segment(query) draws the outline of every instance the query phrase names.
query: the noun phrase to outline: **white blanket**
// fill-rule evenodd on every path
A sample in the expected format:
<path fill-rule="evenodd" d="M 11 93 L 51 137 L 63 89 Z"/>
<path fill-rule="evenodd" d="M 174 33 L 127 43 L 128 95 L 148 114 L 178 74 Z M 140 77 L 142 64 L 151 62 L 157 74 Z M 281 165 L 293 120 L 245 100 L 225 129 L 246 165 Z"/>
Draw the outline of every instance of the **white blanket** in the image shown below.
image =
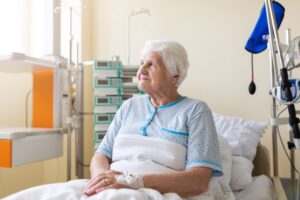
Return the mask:
<path fill-rule="evenodd" d="M 174 172 L 182 170 L 185 168 L 186 154 L 186 148 L 183 146 L 173 142 L 158 138 L 145 137 L 140 135 L 120 134 L 115 139 L 112 160 L 111 169 L 119 172 L 127 171 L 134 174 L 164 173 L 165 172 Z"/>
<path fill-rule="evenodd" d="M 47 184 L 27 189 L 6 197 L 2 200 L 214 200 L 219 199 L 226 200 L 223 195 L 220 195 L 222 190 L 216 183 L 213 178 L 214 186 L 209 188 L 212 188 L 216 193 L 212 195 L 211 191 L 200 195 L 196 197 L 192 197 L 187 199 L 181 197 L 175 193 L 168 193 L 162 194 L 157 191 L 153 189 L 143 188 L 138 190 L 128 189 L 109 189 L 102 192 L 89 197 L 83 194 L 83 191 L 88 181 L 87 179 L 81 179 L 77 180 L 74 180 L 64 183 Z"/>
<path fill-rule="evenodd" d="M 114 145 L 112 170 L 121 171 L 125 170 L 135 174 L 157 173 L 172 172 L 184 169 L 186 153 L 186 149 L 182 146 L 178 144 L 157 138 L 152 138 L 136 135 L 118 135 Z M 171 193 L 161 194 L 156 190 L 144 188 L 138 190 L 128 189 L 109 189 L 95 195 L 88 197 L 83 194 L 83 190 L 88 181 L 89 180 L 75 180 L 65 183 L 49 184 L 36 187 L 25 190 L 3 199 L 6 200 L 20 200 L 24 199 L 37 200 L 58 200 L 62 199 L 83 200 L 128 200 L 185 200 L 175 193 Z M 218 180 L 214 178 L 210 182 L 209 187 L 209 191 L 198 196 L 189 198 L 189 200 L 224 200 L 228 199 L 224 194 L 224 190 Z"/>
<path fill-rule="evenodd" d="M 173 193 L 169 195 L 169 193 L 162 195 L 155 190 L 149 189 L 131 190 L 133 189 L 110 189 L 89 197 L 83 194 L 83 190 L 88 182 L 88 180 L 84 179 L 75 180 L 64 183 L 49 184 L 35 187 L 22 191 L 7 197 L 2 200 L 146 200 L 151 199 L 160 200 L 182 200 L 178 195 Z"/>

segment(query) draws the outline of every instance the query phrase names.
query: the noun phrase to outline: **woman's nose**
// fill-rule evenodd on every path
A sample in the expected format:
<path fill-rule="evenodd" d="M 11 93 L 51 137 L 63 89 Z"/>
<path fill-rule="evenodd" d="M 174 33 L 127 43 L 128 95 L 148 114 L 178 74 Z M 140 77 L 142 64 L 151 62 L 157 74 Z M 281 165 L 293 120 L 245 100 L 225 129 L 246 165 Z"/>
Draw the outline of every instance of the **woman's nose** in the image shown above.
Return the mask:
<path fill-rule="evenodd" d="M 146 64 L 142 64 L 139 69 L 140 73 L 146 73 Z"/>

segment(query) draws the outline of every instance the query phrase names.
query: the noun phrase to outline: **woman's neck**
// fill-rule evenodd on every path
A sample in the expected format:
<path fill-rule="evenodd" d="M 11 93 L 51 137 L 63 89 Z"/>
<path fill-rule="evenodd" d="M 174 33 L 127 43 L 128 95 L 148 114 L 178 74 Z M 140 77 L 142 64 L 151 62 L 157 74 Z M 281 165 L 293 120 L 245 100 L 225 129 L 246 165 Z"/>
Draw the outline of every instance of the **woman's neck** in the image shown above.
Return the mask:
<path fill-rule="evenodd" d="M 168 104 L 174 102 L 180 98 L 182 97 L 176 90 L 175 94 L 174 92 L 167 94 L 152 94 L 150 95 L 149 93 L 150 100 L 152 104 L 155 108 Z"/>

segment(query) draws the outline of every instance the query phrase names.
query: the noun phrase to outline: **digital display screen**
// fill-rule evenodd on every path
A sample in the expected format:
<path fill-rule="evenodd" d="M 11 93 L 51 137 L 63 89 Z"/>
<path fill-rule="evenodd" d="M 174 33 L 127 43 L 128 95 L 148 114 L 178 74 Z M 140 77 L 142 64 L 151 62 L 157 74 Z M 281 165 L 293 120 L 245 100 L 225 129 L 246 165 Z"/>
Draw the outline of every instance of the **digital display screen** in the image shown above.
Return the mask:
<path fill-rule="evenodd" d="M 109 121 L 109 117 L 107 116 L 98 116 L 98 121 Z"/>
<path fill-rule="evenodd" d="M 108 103 L 108 98 L 97 98 L 97 103 Z"/>
<path fill-rule="evenodd" d="M 108 85 L 108 80 L 104 80 L 100 79 L 101 80 L 97 80 L 97 84 L 100 85 Z"/>
<path fill-rule="evenodd" d="M 99 67 L 107 67 L 108 65 L 108 63 L 106 62 L 98 62 L 97 65 Z"/>
<path fill-rule="evenodd" d="M 126 100 L 132 97 L 132 95 L 123 95 L 122 98 L 122 100 Z"/>
<path fill-rule="evenodd" d="M 105 134 L 106 133 L 102 134 L 103 133 L 99 134 L 98 135 L 98 139 L 100 140 L 104 138 Z"/>

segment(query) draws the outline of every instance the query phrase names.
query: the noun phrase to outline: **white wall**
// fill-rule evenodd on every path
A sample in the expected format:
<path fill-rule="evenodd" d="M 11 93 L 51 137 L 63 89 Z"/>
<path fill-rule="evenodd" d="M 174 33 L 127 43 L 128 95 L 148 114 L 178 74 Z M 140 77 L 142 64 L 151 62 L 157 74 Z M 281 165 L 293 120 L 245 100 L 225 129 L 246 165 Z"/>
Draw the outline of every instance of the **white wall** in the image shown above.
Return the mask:
<path fill-rule="evenodd" d="M 269 64 L 267 51 L 254 56 L 255 81 L 257 86 L 256 94 L 252 97 L 248 92 L 248 86 L 251 77 L 250 54 L 244 50 L 244 46 L 257 20 L 264 1 L 260 0 L 208 0 L 110 0 L 85 0 L 85 4 L 91 8 L 90 17 L 85 19 L 84 23 L 90 24 L 90 28 L 84 31 L 84 41 L 91 41 L 91 59 L 109 59 L 114 55 L 120 55 L 121 59 L 126 62 L 127 58 L 127 22 L 128 16 L 132 10 L 138 11 L 142 8 L 150 9 L 151 17 L 140 15 L 131 18 L 131 62 L 139 64 L 139 52 L 145 41 L 152 39 L 170 39 L 178 41 L 184 45 L 188 52 L 191 65 L 188 76 L 180 89 L 181 94 L 201 99 L 207 102 L 213 111 L 233 116 L 237 116 L 258 121 L 267 121 L 270 115 L 269 78 Z M 280 30 L 280 37 L 284 38 L 284 30 L 288 27 L 292 28 L 292 35 L 296 37 L 300 32 L 298 24 L 300 2 L 296 0 L 282 1 L 286 9 L 285 19 Z M 280 176 L 289 176 L 289 166 L 280 146 Z M 268 130 L 261 142 L 271 150 L 271 134 Z M 283 135 L 287 135 L 286 128 L 282 128 Z"/>
<path fill-rule="evenodd" d="M 21 127 L 25 127 L 25 101 L 27 92 L 31 89 L 31 74 L 10 74 L 0 73 L 0 87 L 1 95 L 0 106 L 1 110 L 0 115 L 0 126 Z M 34 164 L 18 167 L 12 169 L 0 168 L 0 198 L 11 193 L 30 186 L 41 184 L 43 180 L 43 172 L 41 163 L 36 163 Z M 29 106 L 30 111 L 31 106 Z"/>
<path fill-rule="evenodd" d="M 82 60 L 99 59 L 109 59 L 114 55 L 120 55 L 122 60 L 126 62 L 127 50 L 127 21 L 129 13 L 133 10 L 137 11 L 143 8 L 150 9 L 152 16 L 139 15 L 132 18 L 131 35 L 131 62 L 139 64 L 139 52 L 146 40 L 163 38 L 177 40 L 185 46 L 189 54 L 191 67 L 187 78 L 181 87 L 180 92 L 184 95 L 201 99 L 207 102 L 213 111 L 233 116 L 237 116 L 258 121 L 267 121 L 270 114 L 270 99 L 268 95 L 269 87 L 269 67 L 267 51 L 254 56 L 255 76 L 257 87 L 257 93 L 253 96 L 248 94 L 248 85 L 250 81 L 250 54 L 244 50 L 244 45 L 252 30 L 259 14 L 263 1 L 259 0 L 247 1 L 243 0 L 116 0 L 81 0 L 88 7 L 83 11 L 82 38 Z M 13 169 L 0 169 L 0 197 L 23 188 L 45 183 L 65 180 L 65 157 L 59 159 L 28 165 Z M 0 74 L 1 107 L 0 125 L 19 126 L 24 126 L 24 112 L 25 108 L 24 101 L 27 89 L 31 88 L 30 75 L 22 75 L 16 77 Z M 300 28 L 298 24 L 300 2 L 296 0 L 282 1 L 286 9 L 286 15 L 279 33 L 283 39 L 284 30 L 288 27 L 292 28 L 292 36 L 300 35 Z M 84 164 L 88 164 L 92 155 L 93 149 L 92 117 L 88 116 L 85 125 L 85 134 L 84 149 L 85 153 Z M 90 70 L 86 75 L 85 96 L 85 111 L 92 111 L 92 79 Z M 280 176 L 289 176 L 289 163 L 280 149 Z M 261 142 L 271 150 L 271 134 L 268 130 Z M 282 132 L 287 139 L 287 128 L 282 128 Z M 88 177 L 88 167 L 84 172 Z M 296 167 L 300 166 L 298 159 Z M 300 74 L 296 71 L 295 76 Z"/>

